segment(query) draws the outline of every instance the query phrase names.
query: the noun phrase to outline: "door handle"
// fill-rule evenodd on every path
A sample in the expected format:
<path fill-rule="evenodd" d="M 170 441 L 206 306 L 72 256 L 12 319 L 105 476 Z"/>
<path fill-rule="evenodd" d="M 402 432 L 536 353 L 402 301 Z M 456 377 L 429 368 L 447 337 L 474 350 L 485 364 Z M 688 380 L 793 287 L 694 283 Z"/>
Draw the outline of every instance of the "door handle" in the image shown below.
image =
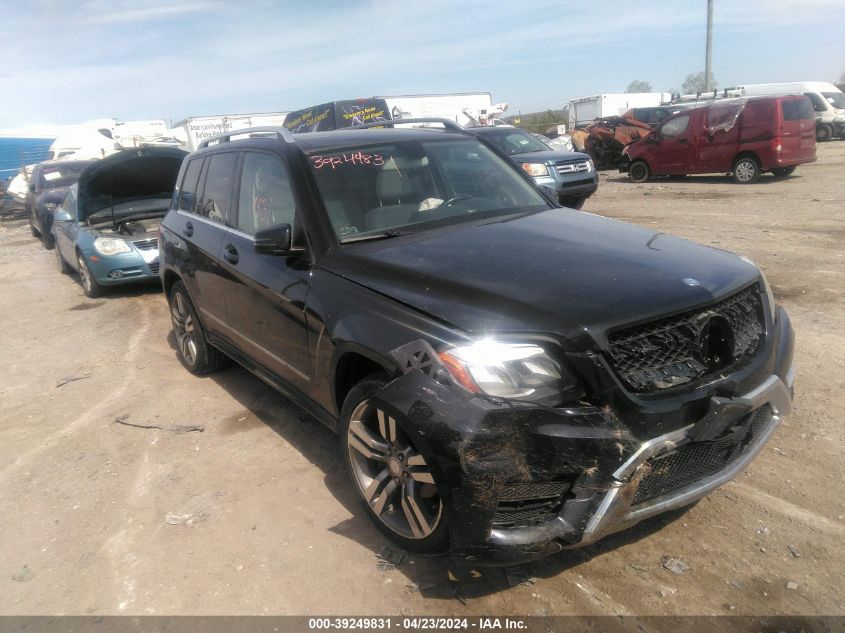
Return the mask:
<path fill-rule="evenodd" d="M 194 229 L 193 225 L 189 220 L 184 226 L 183 231 L 184 235 L 188 236 L 186 237 L 191 237 L 193 234 L 193 229 Z"/>
<path fill-rule="evenodd" d="M 237 249 L 231 243 L 227 243 L 224 249 L 224 258 L 232 264 L 237 264 L 239 260 L 239 255 Z"/>

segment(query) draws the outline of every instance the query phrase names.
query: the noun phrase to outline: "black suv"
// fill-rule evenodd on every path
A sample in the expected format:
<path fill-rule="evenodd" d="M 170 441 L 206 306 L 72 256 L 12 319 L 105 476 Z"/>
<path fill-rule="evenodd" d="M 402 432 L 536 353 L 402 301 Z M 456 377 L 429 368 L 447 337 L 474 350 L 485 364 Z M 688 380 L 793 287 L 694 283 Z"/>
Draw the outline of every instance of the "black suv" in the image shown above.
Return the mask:
<path fill-rule="evenodd" d="M 585 544 L 664 511 L 688 505 L 739 473 L 762 447 L 791 407 L 793 335 L 787 314 L 775 304 L 765 278 L 753 264 L 733 254 L 616 221 L 559 207 L 499 150 L 460 128 L 422 129 L 352 129 L 294 135 L 283 129 L 238 131 L 208 142 L 184 160 L 170 210 L 161 227 L 161 272 L 181 361 L 191 373 L 207 374 L 232 357 L 337 432 L 350 481 L 374 525 L 403 548 L 425 553 L 450 549 L 456 558 L 510 564 Z"/>

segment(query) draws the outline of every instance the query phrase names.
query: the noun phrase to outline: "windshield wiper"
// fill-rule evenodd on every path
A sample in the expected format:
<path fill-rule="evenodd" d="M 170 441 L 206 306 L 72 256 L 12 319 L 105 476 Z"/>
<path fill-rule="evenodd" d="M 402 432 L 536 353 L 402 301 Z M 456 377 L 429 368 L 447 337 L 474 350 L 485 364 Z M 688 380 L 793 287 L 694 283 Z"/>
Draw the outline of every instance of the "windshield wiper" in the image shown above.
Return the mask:
<path fill-rule="evenodd" d="M 408 235 L 409 231 L 399 231 L 391 229 L 382 232 L 365 234 L 363 235 L 351 236 L 341 240 L 342 244 L 354 242 L 372 240 L 387 239 L 404 235 Z"/>

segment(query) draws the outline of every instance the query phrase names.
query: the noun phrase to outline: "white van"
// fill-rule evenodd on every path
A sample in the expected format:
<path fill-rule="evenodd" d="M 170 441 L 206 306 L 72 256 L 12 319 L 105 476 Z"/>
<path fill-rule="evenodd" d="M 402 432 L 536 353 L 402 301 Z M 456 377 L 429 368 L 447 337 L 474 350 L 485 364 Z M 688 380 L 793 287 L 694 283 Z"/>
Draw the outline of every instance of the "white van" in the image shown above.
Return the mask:
<path fill-rule="evenodd" d="M 831 83 L 814 81 L 806 82 L 775 83 L 767 84 L 749 84 L 736 87 L 740 94 L 746 96 L 781 95 L 786 94 L 801 94 L 809 98 L 816 113 L 816 127 L 817 141 L 825 141 L 835 136 L 845 138 L 845 93 Z"/>

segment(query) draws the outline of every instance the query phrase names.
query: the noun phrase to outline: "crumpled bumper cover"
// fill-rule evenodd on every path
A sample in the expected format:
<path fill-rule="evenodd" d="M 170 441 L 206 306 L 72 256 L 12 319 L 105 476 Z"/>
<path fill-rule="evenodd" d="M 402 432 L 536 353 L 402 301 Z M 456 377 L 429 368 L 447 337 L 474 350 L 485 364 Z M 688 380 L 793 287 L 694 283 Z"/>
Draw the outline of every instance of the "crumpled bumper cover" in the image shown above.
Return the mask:
<path fill-rule="evenodd" d="M 529 561 L 569 548 L 583 546 L 659 513 L 690 504 L 735 476 L 756 456 L 791 407 L 793 334 L 785 313 L 780 320 L 775 372 L 752 390 L 735 399 L 745 416 L 767 406 L 772 413 L 764 417 L 737 457 L 720 470 L 667 493 L 634 502 L 642 480 L 650 475 L 652 458 L 690 443 L 699 420 L 649 440 L 636 437 L 610 407 L 581 406 L 554 408 L 476 396 L 441 379 L 435 372 L 413 367 L 374 395 L 375 404 L 397 419 L 426 458 L 436 479 L 449 524 L 453 558 L 478 564 L 514 564 Z M 565 490 L 553 515 L 535 524 L 503 524 L 501 499 L 514 487 L 544 486 L 556 481 Z"/>

